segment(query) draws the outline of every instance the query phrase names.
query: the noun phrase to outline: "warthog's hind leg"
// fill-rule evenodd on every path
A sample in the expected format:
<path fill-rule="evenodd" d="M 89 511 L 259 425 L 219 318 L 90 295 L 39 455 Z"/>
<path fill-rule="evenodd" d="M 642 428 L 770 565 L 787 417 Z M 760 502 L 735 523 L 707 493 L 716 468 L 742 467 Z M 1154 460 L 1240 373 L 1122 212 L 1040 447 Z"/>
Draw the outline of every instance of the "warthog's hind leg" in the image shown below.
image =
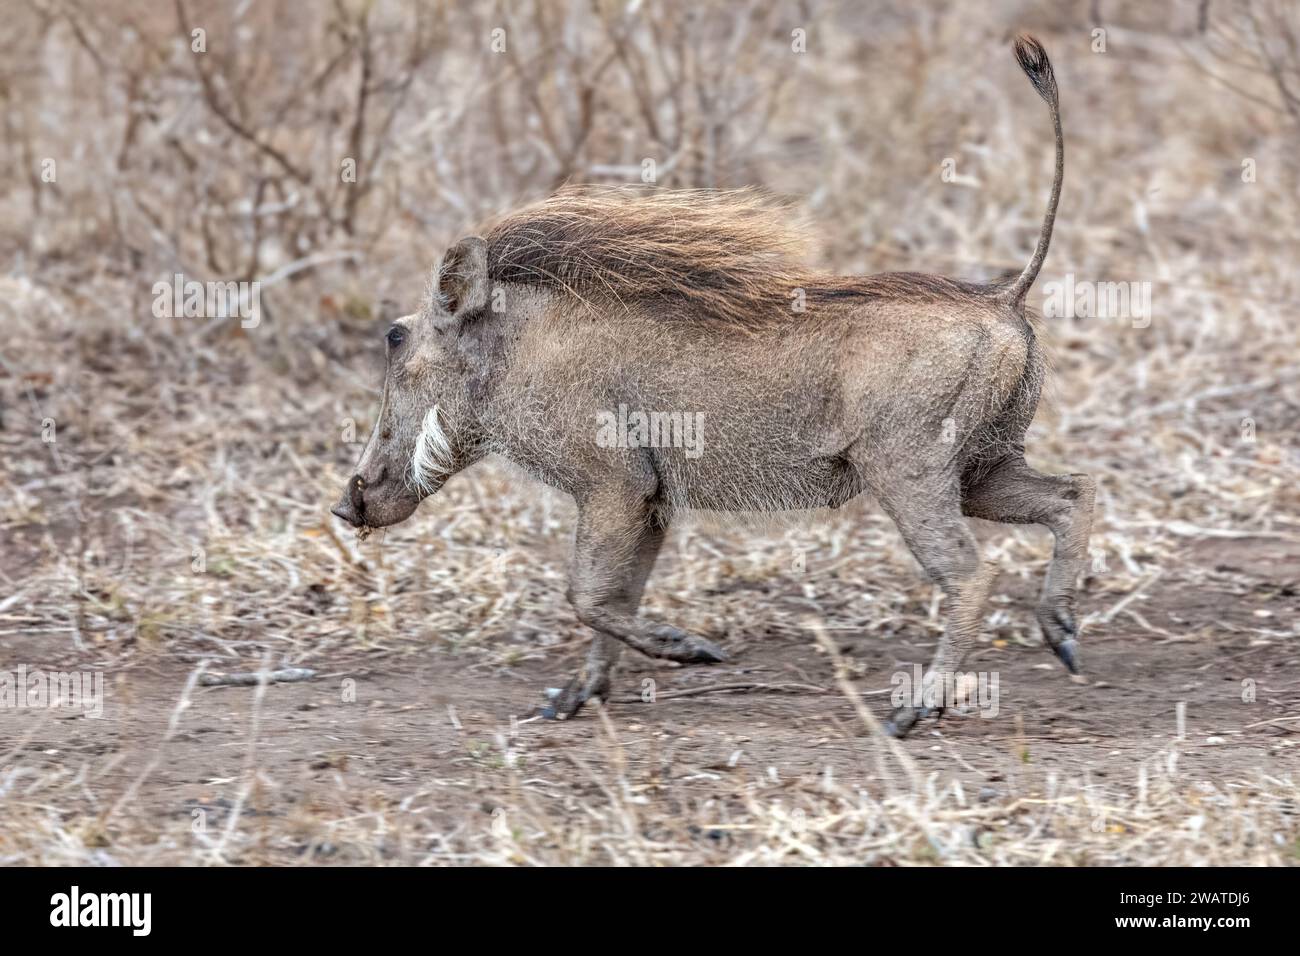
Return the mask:
<path fill-rule="evenodd" d="M 1049 527 L 1055 538 L 1055 547 L 1036 614 L 1046 642 L 1071 673 L 1079 673 L 1078 628 L 1076 617 L 1076 582 L 1085 562 L 1093 514 L 1095 483 L 1089 476 L 1080 474 L 1048 476 L 1033 470 L 1018 456 L 1011 456 L 986 471 L 964 491 L 963 510 L 968 515 L 1004 523 L 1035 523 Z"/>
<path fill-rule="evenodd" d="M 978 542 L 962 517 L 957 491 L 949 487 L 929 488 L 905 488 L 901 485 L 880 496 L 881 504 L 897 524 L 906 544 L 931 579 L 943 589 L 947 601 L 945 627 L 924 680 L 920 705 L 914 699 L 896 707 L 885 728 L 892 736 L 904 737 L 921 718 L 942 713 L 947 702 L 943 698 L 944 688 L 952 686 L 955 674 L 978 634 L 984 605 L 996 568 L 980 556 Z"/>

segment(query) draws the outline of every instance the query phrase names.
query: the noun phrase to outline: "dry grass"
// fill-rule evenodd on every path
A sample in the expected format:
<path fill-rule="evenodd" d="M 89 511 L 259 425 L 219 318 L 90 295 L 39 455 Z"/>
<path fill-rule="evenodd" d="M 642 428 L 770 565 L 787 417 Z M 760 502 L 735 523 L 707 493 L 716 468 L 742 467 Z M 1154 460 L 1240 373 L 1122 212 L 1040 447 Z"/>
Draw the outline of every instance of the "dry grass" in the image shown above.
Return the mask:
<path fill-rule="evenodd" d="M 1148 865 L 1276 865 L 1296 862 L 1297 785 L 1290 776 L 1260 772 L 1243 779 L 1193 780 L 1181 773 L 1177 743 L 1144 761 L 1132 780 L 1108 783 L 1049 774 L 1041 793 L 1016 779 L 978 788 L 938 774 L 919 775 L 909 759 L 885 756 L 861 786 L 839 779 L 829 768 L 786 779 L 774 767 L 752 776 L 712 773 L 706 796 L 673 766 L 671 760 L 633 771 L 613 724 L 601 710 L 602 764 L 575 757 L 539 772 L 529 765 L 530 747 L 516 734 L 499 738 L 496 748 L 475 758 L 491 765 L 495 784 L 487 790 L 464 771 L 411 788 L 400 797 L 350 784 L 318 787 L 302 804 L 279 799 L 276 768 L 257 769 L 254 756 L 235 802 L 203 810 L 206 829 L 195 831 L 191 807 L 166 814 L 133 811 L 134 785 L 117 802 L 97 812 L 69 813 L 65 803 L 85 774 L 37 776 L 9 766 L 0 782 L 7 824 L 0 834 L 0 863 L 55 865 L 333 864 L 474 865 Z M 146 785 L 153 765 L 134 783 Z"/>
<path fill-rule="evenodd" d="M 1295 617 L 1245 615 L 1208 634 L 1170 629 L 1132 599 L 1232 578 L 1187 549 L 1239 537 L 1300 549 L 1300 272 L 1300 123 L 1253 52 L 1247 7 L 1217 3 L 1204 35 L 1189 2 L 1171 20 L 1107 22 L 1108 52 L 1092 53 L 1086 4 L 884 5 L 869 27 L 852 5 L 755 3 L 751 18 L 713 7 L 688 23 L 685 4 L 551 8 L 550 20 L 487 3 L 432 4 L 415 24 L 414 4 L 339 5 L 320 21 L 301 22 L 292 5 L 193 4 L 180 19 L 207 25 L 209 54 L 190 55 L 173 11 L 69 2 L 15 4 L 2 54 L 6 162 L 35 174 L 0 184 L 0 328 L 0 649 L 117 673 L 172 666 L 328 666 L 338 655 L 399 655 L 430 646 L 497 671 L 542 658 L 556 675 L 585 635 L 562 600 L 571 503 L 492 463 L 454 480 L 417 520 L 361 543 L 344 537 L 325 512 L 366 436 L 377 402 L 379 337 L 388 309 L 414 306 L 434 257 L 470 225 L 571 181 L 633 182 L 652 157 L 662 186 L 760 186 L 793 196 L 820 231 L 820 265 L 845 274 L 911 268 L 980 279 L 1024 265 L 1050 186 L 1050 128 L 1004 41 L 1019 28 L 1040 35 L 1056 65 L 1067 142 L 1066 183 L 1052 251 L 1030 305 L 1061 277 L 1152 284 L 1150 326 L 1104 319 L 1044 320 L 1056 367 L 1051 394 L 1030 436 L 1030 459 L 1048 470 L 1089 471 L 1100 483 L 1084 629 L 1120 620 L 1147 639 L 1212 641 L 1236 634 L 1267 645 L 1294 647 Z M 30 748 L 43 729 L 0 715 L 0 862 L 823 863 L 1294 863 L 1298 765 L 1285 739 L 1268 764 L 1208 780 L 1181 770 L 1177 747 L 1152 741 L 1140 775 L 1010 777 L 983 794 L 955 775 L 921 772 L 871 737 L 858 740 L 864 769 L 850 781 L 807 767 L 683 783 L 667 767 L 628 758 L 613 722 L 586 722 L 601 756 L 524 772 L 515 762 L 538 749 L 539 726 L 528 724 L 493 744 L 495 817 L 478 811 L 481 780 L 458 771 L 395 791 L 337 780 L 274 818 L 243 812 L 277 800 L 279 772 L 261 761 L 255 724 L 221 824 L 197 841 L 147 769 L 107 754 L 52 767 Z M 809 616 L 881 637 L 936 628 L 934 599 L 888 522 L 866 504 L 826 518 L 755 530 L 704 525 L 680 530 L 647 596 L 647 613 L 679 619 L 743 652 L 752 640 L 805 631 Z M 1036 646 L 1030 615 L 1004 592 L 1035 587 L 1051 547 L 1038 530 L 983 528 L 1006 573 L 990 611 L 986 639 Z M 179 271 L 194 279 L 261 279 L 263 322 L 152 317 L 152 284 Z M 162 712 L 183 724 L 184 680 L 163 685 Z M 353 189 L 337 178 L 345 156 L 361 157 Z M 486 37 L 504 22 L 508 52 L 491 54 Z M 808 53 L 789 53 L 792 26 L 807 28 Z M 57 183 L 40 181 L 41 158 L 57 160 Z M 724 585 L 763 581 L 771 595 Z"/>

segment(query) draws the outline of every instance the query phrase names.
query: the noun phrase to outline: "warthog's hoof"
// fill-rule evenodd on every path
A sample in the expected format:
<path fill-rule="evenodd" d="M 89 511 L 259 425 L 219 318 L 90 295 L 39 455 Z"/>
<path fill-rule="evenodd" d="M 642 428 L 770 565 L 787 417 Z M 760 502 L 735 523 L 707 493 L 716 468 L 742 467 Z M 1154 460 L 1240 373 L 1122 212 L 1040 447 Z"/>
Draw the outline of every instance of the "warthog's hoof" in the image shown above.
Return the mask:
<path fill-rule="evenodd" d="M 1072 675 L 1080 674 L 1079 665 L 1078 627 L 1070 610 L 1063 608 L 1041 608 L 1037 616 L 1046 642 Z"/>
<path fill-rule="evenodd" d="M 702 638 L 694 636 L 687 636 L 676 646 L 677 653 L 672 659 L 685 663 L 725 663 L 728 659 L 726 654 L 717 644 Z"/>
<path fill-rule="evenodd" d="M 1072 675 L 1080 674 L 1078 659 L 1078 642 L 1072 638 L 1063 641 L 1053 649 L 1056 654 Z"/>
<path fill-rule="evenodd" d="M 642 649 L 652 656 L 685 664 L 704 663 L 725 663 L 728 658 L 720 646 L 706 639 L 689 633 L 670 625 L 659 625 L 652 633 L 659 647 Z"/>
<path fill-rule="evenodd" d="M 904 705 L 896 708 L 890 718 L 883 726 L 884 732 L 889 736 L 900 739 L 906 736 L 920 720 L 932 716 L 940 716 L 942 712 L 941 708 L 921 707 L 914 707 L 910 705 Z"/>
<path fill-rule="evenodd" d="M 585 703 L 593 698 L 604 699 L 607 693 L 607 688 L 587 686 L 583 676 L 574 676 L 563 689 L 549 689 L 545 692 L 550 702 L 540 712 L 543 718 L 549 720 L 564 720 L 574 716 L 580 711 Z"/>
<path fill-rule="evenodd" d="M 544 719 L 549 720 L 562 721 L 576 715 L 581 708 L 584 702 L 578 701 L 564 707 L 558 707 L 553 703 L 541 709 L 540 714 Z"/>

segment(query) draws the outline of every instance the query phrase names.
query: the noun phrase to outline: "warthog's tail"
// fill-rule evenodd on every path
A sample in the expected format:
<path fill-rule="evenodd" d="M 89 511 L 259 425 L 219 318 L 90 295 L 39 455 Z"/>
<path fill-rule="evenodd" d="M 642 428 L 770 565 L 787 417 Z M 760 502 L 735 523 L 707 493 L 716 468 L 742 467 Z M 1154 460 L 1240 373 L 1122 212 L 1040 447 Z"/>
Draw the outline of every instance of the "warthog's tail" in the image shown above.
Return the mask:
<path fill-rule="evenodd" d="M 1028 265 L 1014 282 L 998 292 L 998 298 L 1016 307 L 1021 305 L 1042 266 L 1048 251 L 1062 184 L 1064 159 L 1057 83 L 1045 49 L 1037 40 L 1027 35 L 1021 35 L 1015 39 L 1015 54 L 1020 65 L 1039 94 L 1049 106 L 1055 134 L 1055 176 L 1046 213 L 1034 253 Z"/>

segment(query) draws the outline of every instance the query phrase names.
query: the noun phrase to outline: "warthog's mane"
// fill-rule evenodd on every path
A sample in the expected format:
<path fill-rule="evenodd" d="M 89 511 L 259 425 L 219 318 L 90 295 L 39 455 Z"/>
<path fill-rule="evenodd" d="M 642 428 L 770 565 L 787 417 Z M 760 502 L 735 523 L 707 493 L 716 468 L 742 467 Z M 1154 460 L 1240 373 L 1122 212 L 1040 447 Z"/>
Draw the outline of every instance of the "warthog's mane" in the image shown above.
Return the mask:
<path fill-rule="evenodd" d="M 545 286 L 584 301 L 626 306 L 651 306 L 656 315 L 718 322 L 743 327 L 799 318 L 822 307 L 867 298 L 967 299 L 989 294 L 994 287 L 918 273 L 892 273 L 863 277 L 847 277 L 818 272 L 802 265 L 810 243 L 808 229 L 791 206 L 756 190 L 657 190 L 623 187 L 569 187 L 541 202 L 512 213 L 487 231 L 489 276 L 496 281 Z"/>

